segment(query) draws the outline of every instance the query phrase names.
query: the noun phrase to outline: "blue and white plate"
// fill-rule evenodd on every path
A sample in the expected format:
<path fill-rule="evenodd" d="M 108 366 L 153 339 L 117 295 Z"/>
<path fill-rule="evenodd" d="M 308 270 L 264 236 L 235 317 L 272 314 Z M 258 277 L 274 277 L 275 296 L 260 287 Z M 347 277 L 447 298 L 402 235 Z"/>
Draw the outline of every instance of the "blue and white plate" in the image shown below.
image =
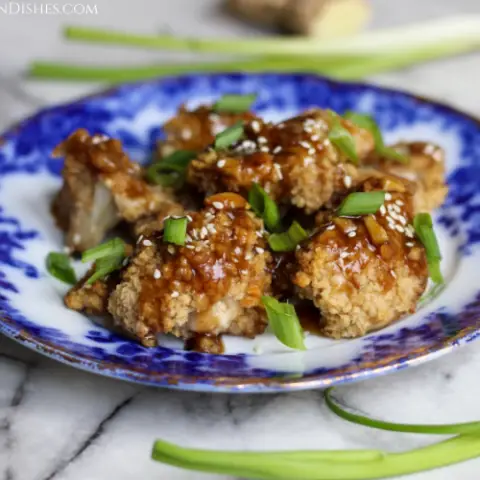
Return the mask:
<path fill-rule="evenodd" d="M 244 392 L 288 391 L 329 386 L 391 372 L 434 358 L 476 338 L 480 328 L 480 122 L 451 108 L 403 93 L 368 85 L 340 83 L 309 75 L 260 74 L 256 75 L 221 74 L 184 76 L 124 86 L 66 105 L 44 110 L 0 136 L 0 331 L 28 347 L 75 367 L 111 377 L 152 385 L 190 390 Z M 446 204 L 435 214 L 444 259 L 442 263 L 446 284 L 444 289 L 419 308 L 418 312 L 378 332 L 353 340 L 332 340 L 311 336 L 306 339 L 308 352 L 290 352 L 267 333 L 254 340 L 228 338 L 226 355 L 214 355 L 183 351 L 179 342 L 166 338 L 158 348 L 147 348 L 111 332 L 82 315 L 65 308 L 61 300 L 67 288 L 45 272 L 44 259 L 48 252 L 62 250 L 62 235 L 55 227 L 49 211 L 51 199 L 60 186 L 61 160 L 50 158 L 51 149 L 76 129 L 82 127 L 121 139 L 133 159 L 141 161 L 146 158 L 161 134 L 160 126 L 185 102 L 190 106 L 211 102 L 222 94 L 256 92 L 258 113 L 270 120 L 281 120 L 314 105 L 339 111 L 356 110 L 374 114 L 390 142 L 401 140 L 428 140 L 441 144 L 447 151 L 450 191 Z"/>

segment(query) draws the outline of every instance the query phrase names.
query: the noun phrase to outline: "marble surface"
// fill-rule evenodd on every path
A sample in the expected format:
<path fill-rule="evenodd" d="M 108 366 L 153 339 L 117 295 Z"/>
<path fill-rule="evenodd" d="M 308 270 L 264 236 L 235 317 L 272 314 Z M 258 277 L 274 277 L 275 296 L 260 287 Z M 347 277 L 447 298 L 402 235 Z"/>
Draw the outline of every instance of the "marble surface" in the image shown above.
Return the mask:
<path fill-rule="evenodd" d="M 193 473 L 154 463 L 149 458 L 152 442 L 158 437 L 185 445 L 207 448 L 243 449 L 376 448 L 398 451 L 414 448 L 435 441 L 431 436 L 418 436 L 377 431 L 349 424 L 335 417 L 326 409 L 320 391 L 291 394 L 241 396 L 196 394 L 149 389 L 98 377 L 71 369 L 35 354 L 0 336 L 0 480 L 128 480 L 132 478 L 185 479 L 224 479 L 228 477 Z M 45 105 L 62 102 L 100 87 L 92 85 L 27 82 L 21 78 L 27 64 L 32 59 L 58 59 L 80 62 L 104 63 L 107 55 L 112 63 L 138 64 L 163 60 L 169 56 L 156 53 L 68 44 L 61 39 L 60 27 L 68 23 L 124 27 L 131 30 L 202 35 L 257 35 L 261 33 L 221 15 L 216 0 L 115 0 L 92 0 L 100 13 L 96 16 L 0 16 L 0 124 L 2 128 Z M 413 422 L 445 422 L 474 420 L 480 417 L 478 371 L 480 360 L 480 344 L 472 344 L 430 363 L 389 376 L 342 388 L 339 393 L 347 402 L 378 417 Z M 480 57 L 478 53 L 373 78 L 376 82 L 434 97 L 480 116 Z M 479 0 L 404 0 L 400 2 L 372 0 L 375 9 L 374 28 L 447 15 L 480 11 Z M 409 477 L 414 480 L 480 479 L 479 459 L 459 465 Z"/>

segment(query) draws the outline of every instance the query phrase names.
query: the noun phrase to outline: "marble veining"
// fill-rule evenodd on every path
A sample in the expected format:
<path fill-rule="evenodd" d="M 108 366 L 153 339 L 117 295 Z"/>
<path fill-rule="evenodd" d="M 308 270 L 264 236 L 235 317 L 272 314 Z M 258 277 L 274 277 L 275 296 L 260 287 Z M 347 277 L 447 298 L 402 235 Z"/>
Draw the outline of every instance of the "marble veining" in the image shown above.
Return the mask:
<path fill-rule="evenodd" d="M 235 480 L 228 477 L 194 473 L 156 464 L 148 459 L 153 439 L 160 437 L 183 444 L 208 448 L 243 449 L 344 448 L 384 448 L 395 452 L 431 443 L 435 438 L 376 431 L 345 423 L 327 412 L 319 391 L 289 394 L 236 396 L 176 392 L 140 387 L 83 373 L 52 362 L 0 336 L 0 480 L 129 480 L 133 478 L 180 480 Z M 478 419 L 480 345 L 476 342 L 440 359 L 417 368 L 342 388 L 339 393 L 346 402 L 378 417 L 413 422 L 465 421 Z M 60 18 L 0 18 L 0 39 L 10 46 L 1 52 L 2 77 L 0 81 L 0 124 L 4 127 L 39 107 L 35 101 L 4 86 L 3 73 L 18 82 L 18 88 L 46 104 L 67 100 L 91 90 L 91 85 L 34 84 L 17 81 L 26 62 L 38 56 L 101 62 L 107 50 L 68 46 L 59 39 L 58 28 L 67 20 Z M 215 16 L 209 17 L 214 1 L 142 1 L 142 8 L 132 9 L 130 1 L 115 1 L 116 16 L 107 8 L 114 2 L 98 1 L 103 12 L 98 18 L 82 20 L 91 24 L 124 26 L 130 29 L 155 31 L 169 12 L 172 32 L 205 34 L 214 29 L 220 34 L 240 34 L 252 31 Z M 480 58 L 478 54 L 377 77 L 382 84 L 433 96 L 480 115 L 480 97 L 477 86 L 480 70 Z M 419 1 L 388 2 L 372 0 L 381 12 L 374 24 L 383 26 L 414 19 Z M 413 480 L 479 479 L 480 459 L 440 470 L 408 477 Z M 460 0 L 454 3 L 444 0 L 424 0 L 420 6 L 420 16 L 461 13 L 462 9 L 480 13 L 478 0 Z M 112 53 L 113 62 L 158 61 L 158 54 L 118 49 Z M 33 27 L 38 36 L 33 43 L 31 32 Z M 153 4 L 159 13 L 152 16 Z"/>

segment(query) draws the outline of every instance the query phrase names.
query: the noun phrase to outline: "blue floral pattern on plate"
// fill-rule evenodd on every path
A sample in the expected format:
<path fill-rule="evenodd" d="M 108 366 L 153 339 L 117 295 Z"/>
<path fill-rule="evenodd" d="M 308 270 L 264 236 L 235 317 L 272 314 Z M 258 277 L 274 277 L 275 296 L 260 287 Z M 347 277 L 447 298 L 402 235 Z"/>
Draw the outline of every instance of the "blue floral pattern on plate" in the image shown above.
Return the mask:
<path fill-rule="evenodd" d="M 73 366 L 112 377 L 158 386 L 196 390 L 246 392 L 279 391 L 320 387 L 361 379 L 402 368 L 427 360 L 478 337 L 480 329 L 480 286 L 476 285 L 476 264 L 480 259 L 480 122 L 451 108 L 400 92 L 362 84 L 345 84 L 310 75 L 288 74 L 218 74 L 183 76 L 124 86 L 69 104 L 47 109 L 24 121 L 4 134 L 0 141 L 0 331 L 29 347 Z M 250 348 L 230 355 L 210 355 L 163 347 L 148 349 L 64 308 L 60 299 L 65 289 L 45 274 L 43 260 L 47 251 L 60 249 L 62 240 L 48 213 L 50 198 L 59 186 L 62 161 L 50 157 L 53 147 L 79 127 L 120 138 L 133 158 L 140 161 L 148 157 L 156 141 L 162 134 L 160 126 L 184 102 L 194 106 L 227 93 L 257 92 L 257 112 L 271 119 L 280 119 L 314 106 L 342 111 L 359 110 L 374 114 L 388 140 L 407 139 L 431 140 L 447 148 L 450 192 L 445 204 L 437 214 L 437 223 L 441 228 L 447 284 L 443 292 L 415 314 L 379 332 L 351 341 L 307 340 L 308 352 L 289 352 L 276 346 L 262 354 L 253 354 Z"/>

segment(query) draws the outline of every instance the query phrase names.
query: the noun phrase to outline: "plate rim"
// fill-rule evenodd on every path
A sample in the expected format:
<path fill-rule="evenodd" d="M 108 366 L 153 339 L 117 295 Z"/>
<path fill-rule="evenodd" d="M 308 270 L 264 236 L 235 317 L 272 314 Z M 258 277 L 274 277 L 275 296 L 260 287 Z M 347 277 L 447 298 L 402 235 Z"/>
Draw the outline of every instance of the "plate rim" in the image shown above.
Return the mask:
<path fill-rule="evenodd" d="M 47 357 L 78 369 L 106 377 L 152 386 L 184 390 L 225 393 L 255 393 L 296 391 L 327 387 L 372 378 L 426 362 L 445 354 L 480 337 L 480 328 L 473 325 L 464 329 L 456 335 L 438 342 L 431 346 L 413 350 L 405 355 L 387 358 L 384 364 L 380 361 L 370 368 L 351 368 L 343 373 L 335 374 L 331 372 L 326 375 L 321 373 L 304 374 L 301 378 L 277 377 L 251 377 L 239 376 L 217 377 L 200 377 L 190 374 L 148 373 L 137 370 L 131 366 L 127 368 L 111 362 L 94 360 L 81 354 L 77 354 L 57 346 L 49 345 L 47 341 L 34 339 L 28 332 L 14 328 L 17 323 L 0 310 L 0 333 L 22 345 Z M 101 99 L 117 92 L 122 88 L 129 87 L 133 88 L 165 81 L 180 80 L 195 77 L 207 78 L 224 77 L 229 74 L 244 77 L 253 77 L 272 76 L 289 78 L 296 77 L 308 80 L 319 81 L 332 87 L 368 89 L 391 95 L 400 95 L 416 101 L 420 104 L 434 106 L 476 124 L 480 129 L 480 118 L 451 105 L 427 96 L 411 93 L 405 90 L 382 86 L 372 82 L 350 82 L 328 78 L 317 74 L 293 72 L 257 72 L 253 74 L 242 72 L 217 72 L 213 73 L 193 73 L 181 75 L 174 75 L 118 84 L 72 100 L 44 107 L 13 124 L 0 134 L 0 147 L 8 137 L 16 135 L 24 125 L 50 112 L 80 104 L 90 99 Z"/>

